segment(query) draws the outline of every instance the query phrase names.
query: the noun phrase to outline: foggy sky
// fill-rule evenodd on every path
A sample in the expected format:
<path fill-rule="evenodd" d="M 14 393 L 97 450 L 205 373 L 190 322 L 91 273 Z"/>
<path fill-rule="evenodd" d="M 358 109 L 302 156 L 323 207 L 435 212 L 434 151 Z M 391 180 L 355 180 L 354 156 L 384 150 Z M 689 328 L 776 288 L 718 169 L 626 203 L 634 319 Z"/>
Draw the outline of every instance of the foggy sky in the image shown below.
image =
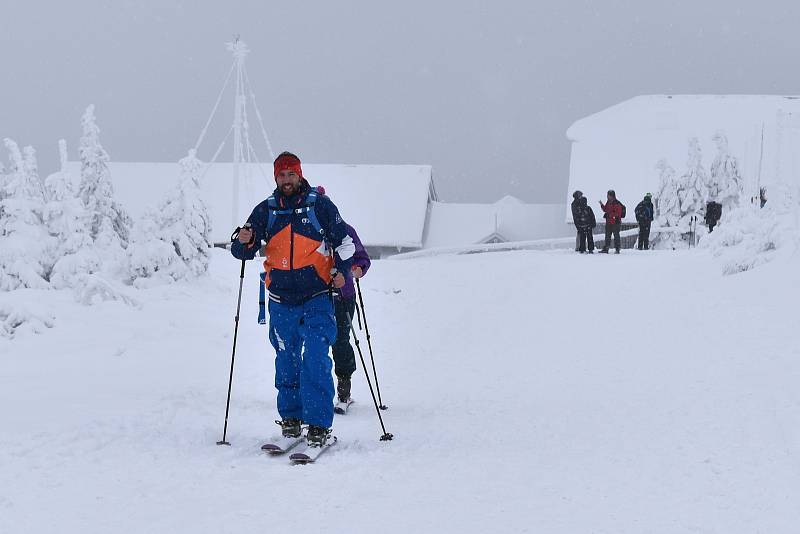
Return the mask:
<path fill-rule="evenodd" d="M 103 145 L 115 161 L 177 161 L 194 144 L 233 60 L 223 45 L 238 33 L 251 49 L 247 68 L 274 148 L 292 150 L 308 163 L 349 163 L 432 164 L 439 195 L 447 201 L 491 202 L 508 193 L 530 202 L 562 202 L 568 198 L 569 145 L 564 132 L 575 120 L 639 94 L 672 93 L 798 94 L 799 8 L 796 2 L 515 1 L 291 2 L 127 1 L 5 2 L 0 13 L 0 136 L 36 146 L 42 176 L 57 169 L 57 139 L 66 138 L 71 158 L 76 159 L 81 113 L 94 102 Z M 209 160 L 232 121 L 232 100 L 228 97 L 200 152 L 201 159 Z M 260 138 L 255 146 L 264 160 L 268 157 Z M 230 161 L 232 152 L 227 147 L 221 158 Z"/>

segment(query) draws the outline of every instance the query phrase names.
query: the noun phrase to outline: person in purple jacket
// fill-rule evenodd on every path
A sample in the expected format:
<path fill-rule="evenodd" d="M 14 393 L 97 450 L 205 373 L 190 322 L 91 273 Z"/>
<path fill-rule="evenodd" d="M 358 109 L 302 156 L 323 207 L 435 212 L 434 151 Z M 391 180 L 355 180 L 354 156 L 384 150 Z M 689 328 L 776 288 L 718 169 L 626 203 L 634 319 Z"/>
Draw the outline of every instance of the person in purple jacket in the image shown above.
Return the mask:
<path fill-rule="evenodd" d="M 345 285 L 335 294 L 334 303 L 337 326 L 337 337 L 332 349 L 334 364 L 334 371 L 337 378 L 337 413 L 344 413 L 348 405 L 352 402 L 350 398 L 351 386 L 351 377 L 356 369 L 355 354 L 350 342 L 350 330 L 351 318 L 354 317 L 356 293 L 353 280 L 361 278 L 365 275 L 371 264 L 369 256 L 355 230 L 349 225 L 345 223 L 347 234 L 352 238 L 355 248 L 350 276 L 345 276 Z"/>

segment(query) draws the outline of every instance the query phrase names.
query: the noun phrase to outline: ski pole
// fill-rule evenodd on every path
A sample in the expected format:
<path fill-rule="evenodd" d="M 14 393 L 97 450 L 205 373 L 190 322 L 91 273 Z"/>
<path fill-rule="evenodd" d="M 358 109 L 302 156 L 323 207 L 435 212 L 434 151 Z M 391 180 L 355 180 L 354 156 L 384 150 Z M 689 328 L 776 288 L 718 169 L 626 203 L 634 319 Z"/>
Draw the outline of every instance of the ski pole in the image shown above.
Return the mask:
<path fill-rule="evenodd" d="M 383 434 L 380 439 L 380 441 L 388 441 L 393 439 L 393 434 L 387 432 L 384 424 L 372 384 L 365 363 L 359 340 L 352 322 L 352 316 L 350 313 L 346 313 L 348 318 L 349 328 L 352 333 L 356 347 L 365 375 L 370 391 Z"/>
<path fill-rule="evenodd" d="M 362 323 L 362 318 L 361 320 L 362 312 L 360 306 L 356 305 L 356 307 L 355 305 L 357 321 L 358 321 L 359 330 L 363 330 Z"/>
<path fill-rule="evenodd" d="M 238 294 L 237 306 L 235 318 L 235 326 L 229 380 L 225 415 L 224 428 L 222 440 L 217 442 L 217 445 L 225 445 L 230 446 L 230 443 L 226 440 L 228 421 L 233 375 L 234 367 L 236 344 L 237 340 L 241 300 L 244 277 L 246 260 L 242 259 L 241 263 L 240 280 Z M 242 228 L 238 227 L 231 236 L 231 241 L 237 239 L 239 233 Z M 249 230 L 251 226 L 248 222 L 244 228 Z"/>
<path fill-rule="evenodd" d="M 368 345 L 375 383 L 378 396 L 379 407 L 382 411 L 389 408 L 383 404 L 380 391 L 371 343 L 371 337 L 369 331 L 363 300 L 359 279 L 357 277 L 355 280 L 359 299 L 359 305 L 364 323 L 364 328 Z"/>

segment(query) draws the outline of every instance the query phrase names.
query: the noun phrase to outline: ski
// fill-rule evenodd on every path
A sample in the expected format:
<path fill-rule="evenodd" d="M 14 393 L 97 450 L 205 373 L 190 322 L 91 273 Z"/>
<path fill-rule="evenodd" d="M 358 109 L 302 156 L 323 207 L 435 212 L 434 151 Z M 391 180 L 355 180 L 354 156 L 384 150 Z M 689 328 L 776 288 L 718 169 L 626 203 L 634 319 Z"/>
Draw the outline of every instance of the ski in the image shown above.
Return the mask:
<path fill-rule="evenodd" d="M 342 415 L 346 414 L 348 409 L 350 405 L 354 402 L 352 398 L 349 398 L 345 401 L 337 400 L 337 401 L 334 407 L 334 412 L 337 414 Z"/>
<path fill-rule="evenodd" d="M 332 436 L 330 440 L 326 444 L 321 447 L 308 447 L 304 452 L 297 452 L 290 455 L 290 462 L 294 465 L 303 465 L 313 463 L 326 451 L 331 447 L 336 444 L 338 440 L 336 436 Z"/>
<path fill-rule="evenodd" d="M 267 443 L 261 446 L 261 450 L 271 455 L 275 456 L 284 454 L 290 451 L 296 447 L 301 443 L 305 441 L 305 437 L 301 436 L 296 438 L 281 438 L 275 442 Z"/>

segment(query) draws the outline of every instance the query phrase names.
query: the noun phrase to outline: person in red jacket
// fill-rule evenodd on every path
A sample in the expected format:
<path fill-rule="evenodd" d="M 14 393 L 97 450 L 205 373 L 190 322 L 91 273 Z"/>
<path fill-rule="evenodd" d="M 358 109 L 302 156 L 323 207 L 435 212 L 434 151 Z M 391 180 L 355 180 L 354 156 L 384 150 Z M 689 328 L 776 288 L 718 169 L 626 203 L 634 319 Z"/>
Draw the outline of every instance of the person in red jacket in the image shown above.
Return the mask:
<path fill-rule="evenodd" d="M 614 236 L 614 244 L 617 254 L 619 254 L 621 245 L 620 234 L 621 221 L 625 216 L 625 207 L 621 202 L 617 200 L 614 189 L 607 192 L 607 203 L 605 204 L 599 201 L 606 220 L 605 229 L 605 243 L 601 253 L 608 253 L 612 232 Z"/>

